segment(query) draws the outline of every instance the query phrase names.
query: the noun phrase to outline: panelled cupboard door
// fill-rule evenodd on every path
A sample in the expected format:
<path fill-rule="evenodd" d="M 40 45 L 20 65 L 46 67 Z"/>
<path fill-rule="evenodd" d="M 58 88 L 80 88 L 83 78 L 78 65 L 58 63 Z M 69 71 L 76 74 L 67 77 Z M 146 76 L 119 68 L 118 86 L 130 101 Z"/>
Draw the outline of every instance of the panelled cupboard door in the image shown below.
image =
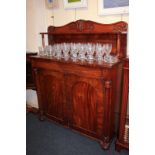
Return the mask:
<path fill-rule="evenodd" d="M 73 128 L 77 129 L 82 132 L 91 136 L 98 137 L 102 135 L 103 129 L 103 121 L 104 115 L 103 110 L 104 112 L 103 100 L 104 102 L 103 93 L 103 81 L 98 79 L 86 78 L 74 75 L 68 75 L 66 79 L 66 85 L 67 97 L 69 105 L 69 114 L 68 112 L 69 125 Z"/>
<path fill-rule="evenodd" d="M 52 119 L 53 119 L 59 122 L 63 122 L 64 114 L 63 110 L 65 98 L 64 97 L 64 78 L 62 73 L 58 72 L 51 71 L 45 70 L 41 70 L 39 73 L 39 77 L 40 87 L 42 107 L 45 115 L 46 115 Z"/>

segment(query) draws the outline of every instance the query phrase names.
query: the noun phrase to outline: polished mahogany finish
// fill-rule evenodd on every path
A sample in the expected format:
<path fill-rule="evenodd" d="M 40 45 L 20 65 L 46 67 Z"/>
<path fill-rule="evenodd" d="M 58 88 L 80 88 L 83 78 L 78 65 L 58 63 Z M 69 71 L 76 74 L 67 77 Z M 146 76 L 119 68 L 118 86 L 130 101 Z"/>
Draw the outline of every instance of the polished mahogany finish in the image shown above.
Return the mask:
<path fill-rule="evenodd" d="M 48 40 L 49 44 L 65 42 L 73 42 L 112 43 L 113 47 L 112 50 L 112 54 L 117 55 L 120 59 L 118 62 L 113 64 L 93 62 L 83 61 L 78 60 L 75 62 L 69 59 L 67 61 L 63 59 L 58 60 L 52 57 L 46 56 L 35 56 L 31 57 L 31 60 L 36 82 L 39 107 L 40 120 L 42 120 L 46 117 L 62 124 L 81 133 L 99 140 L 101 145 L 104 149 L 108 148 L 114 134 L 114 121 L 115 117 L 114 113 L 115 107 L 120 107 L 122 72 L 122 60 L 126 55 L 126 36 L 127 24 L 124 22 L 120 22 L 112 24 L 101 24 L 90 21 L 78 20 L 80 21 L 73 22 L 61 27 L 56 27 L 50 26 L 48 29 L 48 33 L 41 33 L 44 47 L 45 44 L 44 39 L 44 35 L 48 35 Z"/>
<path fill-rule="evenodd" d="M 63 124 L 73 129 L 80 131 L 80 132 L 100 140 L 104 149 L 108 148 L 109 144 L 112 139 L 114 132 L 114 108 L 115 104 L 119 104 L 117 99 L 120 98 L 120 87 L 117 82 L 121 80 L 120 74 L 122 67 L 122 63 L 120 62 L 113 64 L 100 64 L 102 65 L 96 63 L 90 64 L 87 62 L 76 62 L 61 60 L 57 60 L 50 58 L 37 56 L 32 58 L 32 64 L 34 69 L 36 80 L 37 90 L 39 103 L 40 119 L 43 120 L 45 116 L 55 121 Z"/>
<path fill-rule="evenodd" d="M 129 85 L 129 60 L 127 57 L 124 61 L 123 74 L 123 83 L 122 98 L 121 111 L 120 118 L 119 133 L 116 143 L 116 150 L 119 151 L 122 149 L 129 149 L 129 142 L 126 142 L 124 138 L 125 131 L 125 127 L 127 116 L 127 109 L 128 101 Z"/>

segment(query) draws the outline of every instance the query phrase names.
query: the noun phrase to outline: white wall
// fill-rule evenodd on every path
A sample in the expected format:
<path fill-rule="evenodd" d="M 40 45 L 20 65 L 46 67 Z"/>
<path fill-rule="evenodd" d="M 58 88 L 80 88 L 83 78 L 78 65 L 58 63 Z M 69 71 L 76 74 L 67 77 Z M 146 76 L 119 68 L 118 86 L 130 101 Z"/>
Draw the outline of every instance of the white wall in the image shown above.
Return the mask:
<path fill-rule="evenodd" d="M 38 101 L 36 91 L 32 90 L 28 89 L 30 90 L 26 90 L 26 100 L 27 104 L 33 107 L 38 108 Z"/>
<path fill-rule="evenodd" d="M 104 16 L 99 16 L 98 13 L 98 1 L 96 0 L 88 0 L 88 7 L 86 8 L 67 10 L 65 10 L 63 4 L 63 0 L 59 0 L 59 9 L 52 10 L 50 9 L 46 9 L 46 18 L 48 25 L 53 25 L 52 18 L 51 20 L 51 15 L 55 16 L 54 17 L 54 25 L 57 26 L 63 25 L 75 20 L 82 19 L 90 20 L 102 23 L 109 23 L 118 21 L 122 20 L 128 22 L 128 15 L 122 15 Z"/>
<path fill-rule="evenodd" d="M 26 21 L 27 19 L 26 26 L 27 35 L 26 38 L 26 50 L 31 52 L 35 52 L 38 51 L 38 47 L 41 46 L 41 36 L 38 34 L 41 32 L 46 32 L 49 25 L 59 26 L 64 25 L 70 22 L 80 19 L 90 20 L 101 23 L 110 23 L 120 21 L 124 21 L 128 22 L 128 15 L 121 15 L 103 16 L 99 16 L 97 10 L 98 6 L 97 4 L 98 0 L 88 0 L 88 8 L 77 9 L 69 10 L 65 10 L 63 6 L 63 0 L 58 0 L 59 5 L 58 9 L 48 9 L 45 4 L 45 0 L 27 0 L 27 4 L 26 9 L 27 9 L 26 16 Z M 27 103 L 33 106 L 37 104 L 37 99 L 36 101 L 35 93 L 28 89 L 27 94 Z M 51 18 L 51 16 L 54 16 L 54 19 Z M 47 40 L 46 38 L 46 42 L 47 44 Z"/>
<path fill-rule="evenodd" d="M 39 34 L 41 32 L 46 31 L 47 26 L 46 23 L 46 16 L 45 12 L 46 12 L 44 0 L 27 0 L 26 13 L 26 35 L 26 50 L 32 52 L 38 51 L 38 46 L 41 45 L 41 38 Z"/>

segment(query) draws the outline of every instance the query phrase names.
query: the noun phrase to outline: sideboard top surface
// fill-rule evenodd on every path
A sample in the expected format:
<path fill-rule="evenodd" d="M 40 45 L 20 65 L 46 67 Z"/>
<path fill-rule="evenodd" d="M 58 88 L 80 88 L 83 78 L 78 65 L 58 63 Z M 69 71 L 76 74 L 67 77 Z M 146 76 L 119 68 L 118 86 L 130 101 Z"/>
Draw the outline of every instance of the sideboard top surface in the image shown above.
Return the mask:
<path fill-rule="evenodd" d="M 67 60 L 63 59 L 58 59 L 48 56 L 42 56 L 36 55 L 38 56 L 31 56 L 31 60 L 37 61 L 40 62 L 52 63 L 53 62 L 59 63 L 63 65 L 76 65 L 85 67 L 98 68 L 112 68 L 121 62 L 122 61 L 119 61 L 115 63 L 107 63 L 103 61 L 99 62 L 95 61 L 90 62 L 85 60 L 86 61 L 82 61 L 78 60 L 74 61 L 70 59 Z"/>

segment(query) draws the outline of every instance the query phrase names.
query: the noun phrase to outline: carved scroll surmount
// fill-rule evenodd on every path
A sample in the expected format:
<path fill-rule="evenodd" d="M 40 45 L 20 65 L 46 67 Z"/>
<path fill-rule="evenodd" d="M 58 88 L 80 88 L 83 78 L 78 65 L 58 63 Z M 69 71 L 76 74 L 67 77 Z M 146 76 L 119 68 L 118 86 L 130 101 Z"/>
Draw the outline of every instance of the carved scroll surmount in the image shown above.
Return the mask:
<path fill-rule="evenodd" d="M 77 21 L 66 24 L 67 25 L 57 27 L 51 26 L 48 27 L 48 33 L 77 33 L 81 32 L 88 33 L 86 32 L 95 33 L 107 33 L 112 32 L 116 33 L 121 32 L 127 32 L 127 23 L 122 21 L 110 24 L 103 24 L 87 20 L 77 20 Z"/>
<path fill-rule="evenodd" d="M 70 27 L 71 30 L 77 30 L 75 31 L 84 32 L 82 31 L 87 30 L 92 31 L 94 28 L 94 26 L 92 22 L 88 21 L 87 22 L 83 20 L 78 20 L 78 21 L 71 24 Z"/>
<path fill-rule="evenodd" d="M 116 32 L 126 32 L 128 27 L 127 28 L 127 24 L 123 22 L 121 22 L 117 23 L 117 24 L 113 26 L 113 31 Z"/>

